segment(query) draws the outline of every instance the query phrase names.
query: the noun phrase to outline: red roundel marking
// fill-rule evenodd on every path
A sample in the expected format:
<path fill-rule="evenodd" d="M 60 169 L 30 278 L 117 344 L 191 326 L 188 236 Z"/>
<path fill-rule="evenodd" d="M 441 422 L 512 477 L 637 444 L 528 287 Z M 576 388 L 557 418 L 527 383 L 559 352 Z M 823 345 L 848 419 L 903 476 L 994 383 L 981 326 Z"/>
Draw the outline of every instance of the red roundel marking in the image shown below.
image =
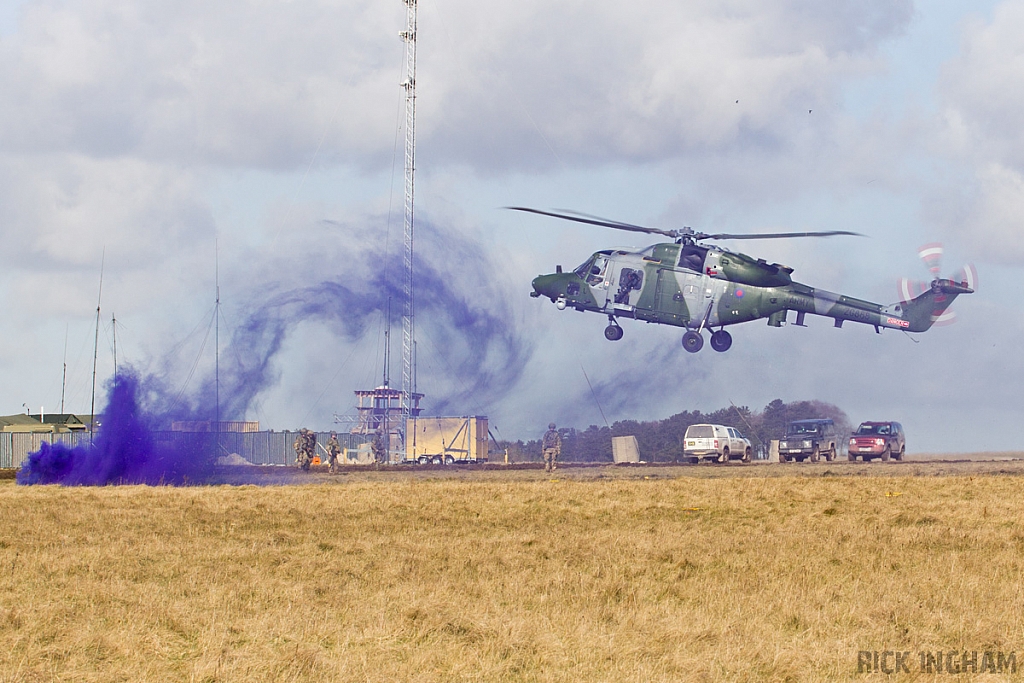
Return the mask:
<path fill-rule="evenodd" d="M 741 298 L 744 296 L 744 292 L 742 289 L 739 289 L 735 290 L 735 295 L 737 298 Z"/>

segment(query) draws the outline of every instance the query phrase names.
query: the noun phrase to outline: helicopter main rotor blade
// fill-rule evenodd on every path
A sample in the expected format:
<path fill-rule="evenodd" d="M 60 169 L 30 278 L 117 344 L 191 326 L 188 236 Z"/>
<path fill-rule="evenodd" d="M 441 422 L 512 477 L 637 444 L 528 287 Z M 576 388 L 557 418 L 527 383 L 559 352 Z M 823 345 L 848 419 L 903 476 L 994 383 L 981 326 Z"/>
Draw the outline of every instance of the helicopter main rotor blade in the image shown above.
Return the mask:
<path fill-rule="evenodd" d="M 820 232 L 802 232 L 780 233 L 738 234 L 721 233 L 713 234 L 698 233 L 698 239 L 761 239 L 784 238 L 817 237 L 824 237 L 844 235 L 853 236 L 864 236 L 863 234 L 849 231 L 822 231 Z"/>
<path fill-rule="evenodd" d="M 572 213 L 561 213 L 546 211 L 525 207 L 517 207 L 512 206 L 504 208 L 511 210 L 522 211 L 576 222 L 593 225 L 628 231 L 663 235 L 675 239 L 679 237 L 681 233 L 676 231 L 645 227 L 601 218 L 584 214 L 572 215 Z"/>
<path fill-rule="evenodd" d="M 865 236 L 860 233 L 848 231 L 833 231 L 746 234 L 720 233 L 712 234 L 693 231 L 690 227 L 674 230 L 668 230 L 631 224 L 564 209 L 559 212 L 547 211 L 525 207 L 516 207 L 512 206 L 505 209 L 527 212 L 587 224 L 634 232 L 663 235 L 678 240 L 731 239 L 763 239 L 813 237 L 826 237 L 843 235 L 856 236 Z"/>

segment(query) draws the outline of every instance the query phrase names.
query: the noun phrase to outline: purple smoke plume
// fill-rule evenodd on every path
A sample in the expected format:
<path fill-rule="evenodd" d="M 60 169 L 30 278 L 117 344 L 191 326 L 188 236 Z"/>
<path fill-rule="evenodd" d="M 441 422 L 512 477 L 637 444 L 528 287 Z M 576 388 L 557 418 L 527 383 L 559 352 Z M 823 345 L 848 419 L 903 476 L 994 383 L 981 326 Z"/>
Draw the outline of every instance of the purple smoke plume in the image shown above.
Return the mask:
<path fill-rule="evenodd" d="M 221 358 L 218 407 L 214 377 L 208 375 L 195 395 L 187 398 L 172 390 L 168 373 L 141 377 L 132 371 L 119 371 L 108 385 L 108 403 L 94 444 L 74 447 L 44 443 L 39 451 L 30 455 L 16 477 L 20 484 L 106 485 L 116 483 L 152 485 L 202 483 L 211 476 L 217 447 L 206 435 L 198 434 L 187 447 L 157 440 L 156 430 L 169 430 L 172 421 L 242 420 L 258 395 L 277 380 L 272 364 L 289 331 L 302 321 L 317 320 L 329 325 L 343 338 L 356 341 L 383 310 L 389 297 L 402 302 L 402 291 L 386 274 L 401 272 L 400 258 L 393 257 L 390 264 L 376 262 L 366 254 L 345 253 L 345 258 L 327 259 L 342 264 L 343 275 L 301 287 L 274 286 L 245 307 L 249 311 Z M 418 258 L 415 265 L 417 312 L 434 338 L 433 352 L 461 386 L 459 392 L 433 393 L 430 412 L 486 408 L 486 402 L 518 381 L 530 352 L 514 325 L 504 293 L 493 289 L 495 269 L 478 246 L 425 225 L 438 244 L 438 257 L 431 259 Z"/>
<path fill-rule="evenodd" d="M 429 235 L 425 242 L 438 245 L 436 255 L 417 253 L 414 266 L 417 328 L 431 336 L 430 346 L 419 357 L 437 361 L 458 384 L 458 391 L 439 392 L 435 386 L 428 393 L 429 409 L 432 414 L 486 410 L 488 403 L 518 381 L 531 351 L 514 324 L 507 294 L 494 286 L 497 269 L 478 245 L 422 222 L 418 230 Z M 389 264 L 352 250 L 336 260 L 342 264 L 343 274 L 304 286 L 289 288 L 275 286 L 250 305 L 244 321 L 235 329 L 227 349 L 221 354 L 220 413 L 225 420 L 242 420 L 258 395 L 278 380 L 272 364 L 290 330 L 303 321 L 316 320 L 330 326 L 339 337 L 355 342 L 386 308 L 389 296 L 396 305 L 395 321 L 398 325 L 404 293 L 394 273 L 402 273 L 401 255 L 392 255 Z M 216 404 L 214 378 L 206 377 L 194 402 L 194 413 L 210 420 Z"/>
<path fill-rule="evenodd" d="M 203 482 L 210 473 L 214 451 L 201 441 L 187 451 L 172 444 L 156 441 L 153 429 L 153 417 L 144 410 L 142 403 L 142 383 L 132 370 L 120 370 L 108 384 L 108 402 L 103 414 L 103 421 L 92 444 L 82 444 L 73 448 L 61 443 L 43 443 L 40 450 L 30 454 L 17 474 L 17 482 L 22 485 L 41 484 L 87 485 L 125 484 L 178 485 Z"/>

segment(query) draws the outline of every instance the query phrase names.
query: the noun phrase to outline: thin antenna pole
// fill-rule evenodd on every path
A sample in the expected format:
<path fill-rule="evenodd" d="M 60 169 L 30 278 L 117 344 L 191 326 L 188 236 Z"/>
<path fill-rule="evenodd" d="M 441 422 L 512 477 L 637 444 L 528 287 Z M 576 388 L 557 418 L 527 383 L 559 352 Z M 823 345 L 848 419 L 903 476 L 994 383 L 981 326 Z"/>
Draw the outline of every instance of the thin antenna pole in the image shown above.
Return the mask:
<path fill-rule="evenodd" d="M 68 338 L 69 324 L 66 324 L 66 329 L 64 353 L 62 386 L 61 405 L 61 409 L 60 411 L 63 416 L 64 413 L 67 366 L 66 360 L 67 352 Z"/>
<path fill-rule="evenodd" d="M 215 240 L 215 282 L 216 290 L 215 313 L 216 320 L 215 339 L 215 428 L 218 435 L 220 431 L 220 413 L 219 390 L 219 310 L 220 302 L 219 279 L 219 240 Z M 219 435 L 218 437 L 218 447 L 219 445 Z"/>
<path fill-rule="evenodd" d="M 91 406 L 90 429 L 90 445 L 92 445 L 96 427 L 95 399 L 96 391 L 97 364 L 98 356 L 98 337 L 100 322 L 103 274 L 105 262 L 105 248 L 104 246 L 101 257 L 101 270 L 100 274 L 98 300 L 96 312 L 96 320 L 94 346 L 94 358 L 92 378 L 92 391 Z"/>
<path fill-rule="evenodd" d="M 116 335 L 116 317 L 112 312 L 112 329 L 113 351 L 113 365 L 114 375 L 117 376 L 117 358 Z"/>
<path fill-rule="evenodd" d="M 390 379 L 389 374 L 390 352 L 391 313 L 391 297 L 389 296 L 387 300 L 386 309 L 385 339 L 383 371 L 383 386 L 388 387 Z"/>
<path fill-rule="evenodd" d="M 387 301 L 385 335 L 385 342 L 383 376 L 384 400 L 383 427 L 383 432 L 382 436 L 384 441 L 385 462 L 390 464 L 390 414 L 391 410 L 390 379 L 390 343 L 391 321 L 391 297 L 389 296 Z"/>
<path fill-rule="evenodd" d="M 418 350 L 417 343 L 414 338 L 413 345 L 412 363 L 413 381 L 412 386 L 413 400 L 417 392 L 417 356 Z M 411 443 L 413 456 L 416 454 L 418 417 L 418 409 L 412 416 L 413 431 Z M 412 408 L 412 403 L 410 403 L 410 413 Z M 406 424 L 408 427 L 408 420 Z"/>

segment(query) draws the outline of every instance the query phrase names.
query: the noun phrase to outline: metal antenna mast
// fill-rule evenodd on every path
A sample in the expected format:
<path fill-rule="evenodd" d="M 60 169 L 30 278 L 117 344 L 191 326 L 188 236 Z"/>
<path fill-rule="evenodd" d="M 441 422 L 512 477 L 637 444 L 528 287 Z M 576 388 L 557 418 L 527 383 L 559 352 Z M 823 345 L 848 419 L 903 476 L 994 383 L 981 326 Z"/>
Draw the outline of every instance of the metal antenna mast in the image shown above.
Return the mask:
<path fill-rule="evenodd" d="M 220 415 L 219 384 L 219 315 L 220 299 L 219 276 L 219 238 L 215 240 L 215 319 L 216 323 L 215 334 L 215 428 L 217 435 L 217 445 L 219 449 Z"/>
<path fill-rule="evenodd" d="M 402 371 L 401 402 L 402 428 L 403 435 L 412 412 L 414 373 L 414 340 L 415 336 L 414 317 L 413 262 L 414 230 L 415 123 L 416 49 L 417 27 L 417 0 L 403 0 L 407 7 L 407 27 L 400 35 L 405 44 L 404 78 L 401 84 L 406 93 L 405 180 L 404 254 L 405 279 L 404 284 L 405 307 L 402 322 Z M 402 455 L 404 460 L 407 448 L 403 438 Z"/>
<path fill-rule="evenodd" d="M 94 346 L 94 358 L 92 378 L 92 392 L 90 426 L 90 445 L 93 444 L 94 435 L 96 427 L 95 398 L 98 354 L 98 334 L 99 330 L 101 306 L 103 273 L 105 260 L 105 246 L 101 256 L 101 266 L 98 299 L 96 313 L 96 326 Z"/>

